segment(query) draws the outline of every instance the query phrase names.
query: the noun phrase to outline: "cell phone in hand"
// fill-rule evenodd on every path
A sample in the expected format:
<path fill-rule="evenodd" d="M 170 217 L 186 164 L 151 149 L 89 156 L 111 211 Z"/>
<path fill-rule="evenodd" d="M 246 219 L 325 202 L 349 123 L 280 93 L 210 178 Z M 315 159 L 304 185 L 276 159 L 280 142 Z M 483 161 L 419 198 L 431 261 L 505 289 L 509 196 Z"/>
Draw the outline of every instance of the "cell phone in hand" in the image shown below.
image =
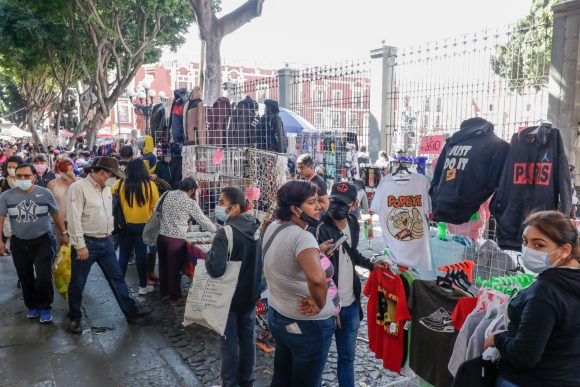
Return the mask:
<path fill-rule="evenodd" d="M 340 238 L 334 243 L 326 254 L 326 255 L 330 257 L 331 256 L 335 253 L 342 244 L 348 240 L 348 236 L 344 235 Z"/>

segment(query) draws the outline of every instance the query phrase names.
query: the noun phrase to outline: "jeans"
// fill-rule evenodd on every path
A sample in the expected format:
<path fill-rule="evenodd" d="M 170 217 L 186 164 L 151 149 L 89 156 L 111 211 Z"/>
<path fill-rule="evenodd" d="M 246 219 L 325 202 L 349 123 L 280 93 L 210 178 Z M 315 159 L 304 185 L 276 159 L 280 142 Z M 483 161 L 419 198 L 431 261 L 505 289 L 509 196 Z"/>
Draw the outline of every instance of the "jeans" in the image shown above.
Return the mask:
<path fill-rule="evenodd" d="M 296 320 L 285 317 L 270 307 L 269 312 L 269 326 L 275 340 L 276 348 L 274 362 L 274 372 L 271 387 L 297 386 L 304 387 L 319 387 L 321 384 L 323 371 L 325 366 L 336 325 L 336 316 L 321 320 Z M 296 333 L 288 332 L 293 329 Z"/>
<path fill-rule="evenodd" d="M 356 340 L 360 325 L 360 321 L 358 304 L 354 301 L 350 306 L 342 308 L 340 312 L 340 327 L 337 326 L 335 334 L 336 345 L 338 354 L 337 370 L 338 382 L 340 387 L 354 387 L 354 367 Z"/>
<path fill-rule="evenodd" d="M 145 224 L 139 224 L 127 223 L 119 234 L 119 256 L 118 263 L 123 273 L 123 277 L 125 277 L 127 269 L 129 257 L 133 251 L 135 252 L 136 264 L 139 280 L 139 287 L 147 287 L 147 260 L 146 262 L 147 247 L 143 241 L 143 231 Z"/>
<path fill-rule="evenodd" d="M 222 362 L 221 373 L 222 387 L 252 386 L 256 379 L 255 368 L 256 364 L 255 327 L 256 312 L 255 307 L 245 311 L 236 311 L 230 310 L 225 331 L 225 337 L 219 337 Z"/>
<path fill-rule="evenodd" d="M 496 387 L 518 387 L 518 385 L 512 383 L 504 378 L 500 375 L 498 375 L 496 382 Z"/>
<path fill-rule="evenodd" d="M 73 247 L 71 257 L 71 277 L 68 290 L 69 300 L 69 319 L 80 321 L 81 317 L 82 293 L 92 266 L 96 262 L 102 271 L 122 311 L 126 316 L 130 316 L 138 311 L 134 300 L 130 297 L 127 286 L 124 280 L 123 274 L 119 266 L 111 237 L 103 238 L 91 238 L 85 236 L 85 240 L 86 246 L 89 252 L 89 257 L 85 260 L 78 260 L 76 251 Z"/>
<path fill-rule="evenodd" d="M 13 262 L 19 279 L 21 283 L 24 302 L 28 309 L 37 309 L 41 310 L 50 309 L 53 301 L 54 293 L 52 281 L 52 264 L 54 256 L 54 252 L 51 245 L 51 239 L 49 233 L 47 233 L 35 239 L 20 239 L 13 235 L 11 238 L 11 249 L 13 258 Z"/>
<path fill-rule="evenodd" d="M 171 300 L 178 300 L 182 297 L 181 282 L 181 271 L 187 255 L 187 243 L 184 239 L 180 239 L 163 236 L 159 236 L 158 241 L 159 273 L 159 282 L 160 296 L 164 297 L 168 296 Z"/>

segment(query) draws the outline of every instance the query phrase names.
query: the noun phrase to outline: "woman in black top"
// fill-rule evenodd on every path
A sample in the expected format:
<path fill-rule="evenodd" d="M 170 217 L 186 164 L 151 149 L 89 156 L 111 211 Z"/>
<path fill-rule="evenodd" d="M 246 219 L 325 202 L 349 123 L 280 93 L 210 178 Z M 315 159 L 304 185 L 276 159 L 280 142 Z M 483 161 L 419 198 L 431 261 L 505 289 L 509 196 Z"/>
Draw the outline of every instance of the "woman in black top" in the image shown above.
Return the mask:
<path fill-rule="evenodd" d="M 512 299 L 508 307 L 508 316 L 510 320 L 507 331 L 490 336 L 486 341 L 485 347 L 496 347 L 501 354 L 500 375 L 496 385 L 500 387 L 525 386 L 580 386 L 580 250 L 578 230 L 564 214 L 554 211 L 542 211 L 529 216 L 525 223 L 523 238 L 522 258 L 525 268 L 539 274 L 535 282 Z"/>

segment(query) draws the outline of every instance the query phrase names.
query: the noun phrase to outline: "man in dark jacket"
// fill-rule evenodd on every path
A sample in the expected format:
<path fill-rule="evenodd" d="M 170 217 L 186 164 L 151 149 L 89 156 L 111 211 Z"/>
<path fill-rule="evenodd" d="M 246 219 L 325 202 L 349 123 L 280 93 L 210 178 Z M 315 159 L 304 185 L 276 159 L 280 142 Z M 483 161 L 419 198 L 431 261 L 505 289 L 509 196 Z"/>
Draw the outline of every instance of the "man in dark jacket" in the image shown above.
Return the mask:
<path fill-rule="evenodd" d="M 358 330 L 363 316 L 360 298 L 362 288 L 360 279 L 355 269 L 355 265 L 369 270 L 387 268 L 387 263 L 383 261 L 373 263 L 357 250 L 360 228 L 358 220 L 349 212 L 357 206 L 357 190 L 353 183 L 347 182 L 340 182 L 333 185 L 331 190 L 329 211 L 321 216 L 322 223 L 309 229 L 315 236 L 319 242 L 330 240 L 336 241 L 344 235 L 348 236 L 348 240 L 330 258 L 334 266 L 334 275 L 333 279 L 338 289 L 341 304 L 340 319 L 335 335 L 338 357 L 337 371 L 339 386 L 354 386 L 354 369 L 355 347 Z"/>
<path fill-rule="evenodd" d="M 254 217 L 244 213 L 247 201 L 243 191 L 233 187 L 227 187 L 222 190 L 218 204 L 215 209 L 216 218 L 227 225 L 216 234 L 211 249 L 205 257 L 205 266 L 209 275 L 214 278 L 221 277 L 226 272 L 228 256 L 231 261 L 241 262 L 241 267 L 235 292 L 232 301 L 225 330 L 224 337 L 220 337 L 220 349 L 222 360 L 221 378 L 223 386 L 252 386 L 255 380 L 255 335 L 256 301 L 260 298 L 262 271 L 263 265 L 261 239 L 259 235 L 260 222 Z M 230 250 L 225 227 L 231 227 L 232 235 Z"/>

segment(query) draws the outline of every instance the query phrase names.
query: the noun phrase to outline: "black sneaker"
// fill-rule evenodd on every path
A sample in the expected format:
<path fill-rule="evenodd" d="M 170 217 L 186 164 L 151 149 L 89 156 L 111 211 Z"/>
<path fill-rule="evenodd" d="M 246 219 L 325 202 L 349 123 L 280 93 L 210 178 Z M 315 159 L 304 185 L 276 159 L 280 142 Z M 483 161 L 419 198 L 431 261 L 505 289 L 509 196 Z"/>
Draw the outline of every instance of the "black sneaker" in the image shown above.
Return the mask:
<path fill-rule="evenodd" d="M 70 333 L 77 334 L 82 334 L 82 328 L 81 321 L 75 320 L 73 320 L 69 322 L 67 329 Z"/>
<path fill-rule="evenodd" d="M 138 306 L 134 312 L 130 314 L 126 315 L 126 318 L 129 323 L 137 323 L 143 321 L 143 318 L 151 314 L 153 310 L 150 306 Z"/>

